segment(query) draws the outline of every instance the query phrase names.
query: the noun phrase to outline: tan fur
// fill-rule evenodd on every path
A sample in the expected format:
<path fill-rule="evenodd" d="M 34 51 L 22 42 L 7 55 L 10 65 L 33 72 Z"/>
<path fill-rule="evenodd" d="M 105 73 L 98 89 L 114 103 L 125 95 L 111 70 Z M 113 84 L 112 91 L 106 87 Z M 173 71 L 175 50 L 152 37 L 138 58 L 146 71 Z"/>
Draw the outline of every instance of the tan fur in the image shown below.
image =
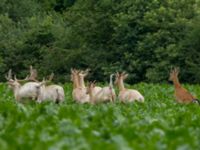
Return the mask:
<path fill-rule="evenodd" d="M 119 89 L 119 94 L 118 96 L 120 101 L 123 102 L 130 102 L 135 101 L 144 102 L 144 98 L 139 91 L 131 89 L 127 89 L 124 87 L 124 83 L 123 81 L 127 78 L 128 74 L 123 73 L 119 74 L 121 73 L 116 73 L 116 76 L 115 85 L 116 83 Z"/>
<path fill-rule="evenodd" d="M 116 98 L 115 90 L 114 89 L 112 83 L 112 76 L 114 75 L 111 75 L 110 78 L 110 85 L 106 87 L 104 87 L 100 90 L 97 92 L 95 91 L 95 87 L 96 87 L 94 82 L 90 84 L 88 88 L 88 92 L 90 96 L 90 99 L 91 103 L 105 102 L 109 101 L 107 102 L 114 102 Z"/>
<path fill-rule="evenodd" d="M 80 85 L 79 71 L 75 69 L 71 69 L 71 80 L 73 83 L 73 87 L 72 96 L 75 101 L 81 103 L 88 103 L 89 101 L 89 96 L 90 95 L 86 94 L 86 88 L 83 88 L 83 85 Z"/>

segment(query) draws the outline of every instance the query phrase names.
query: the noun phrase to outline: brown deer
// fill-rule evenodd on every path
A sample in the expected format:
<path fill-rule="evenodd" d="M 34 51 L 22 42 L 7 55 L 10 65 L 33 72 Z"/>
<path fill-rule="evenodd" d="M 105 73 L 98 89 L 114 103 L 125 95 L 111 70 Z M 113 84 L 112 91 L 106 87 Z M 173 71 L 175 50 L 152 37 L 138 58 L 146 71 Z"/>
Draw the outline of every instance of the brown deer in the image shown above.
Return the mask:
<path fill-rule="evenodd" d="M 188 90 L 181 86 L 181 84 L 180 84 L 178 76 L 180 71 L 179 72 L 179 68 L 173 68 L 175 69 L 171 69 L 170 76 L 169 75 L 169 80 L 173 82 L 175 90 L 175 93 L 174 94 L 177 102 L 182 103 L 186 103 L 184 104 L 193 103 L 191 102 L 199 103 L 200 105 L 200 101 L 194 96 L 190 93 L 189 94 Z"/>

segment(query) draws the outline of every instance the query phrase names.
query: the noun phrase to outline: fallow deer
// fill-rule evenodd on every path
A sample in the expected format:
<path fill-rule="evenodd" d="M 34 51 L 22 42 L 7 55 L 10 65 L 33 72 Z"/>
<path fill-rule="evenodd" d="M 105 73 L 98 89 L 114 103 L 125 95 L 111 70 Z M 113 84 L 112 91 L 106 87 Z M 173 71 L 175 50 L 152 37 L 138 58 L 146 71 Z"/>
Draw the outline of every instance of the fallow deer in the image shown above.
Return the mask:
<path fill-rule="evenodd" d="M 64 101 L 65 95 L 63 87 L 62 87 L 59 85 L 46 85 L 47 82 L 51 82 L 53 78 L 54 74 L 52 73 L 49 78 L 48 80 L 43 79 L 42 84 L 41 82 L 40 89 L 38 95 L 37 102 L 39 102 L 39 103 L 46 100 L 52 100 L 57 103 L 62 102 Z"/>
<path fill-rule="evenodd" d="M 116 83 L 119 89 L 119 94 L 118 96 L 120 101 L 123 102 L 131 102 L 135 101 L 144 102 L 144 98 L 140 92 L 136 90 L 132 89 L 126 89 L 124 86 L 124 80 L 128 77 L 128 73 L 127 75 L 124 71 L 123 73 L 116 73 L 116 76 L 115 85 Z"/>
<path fill-rule="evenodd" d="M 79 74 L 79 83 L 81 89 L 82 87 L 82 90 L 86 92 L 86 88 L 84 79 L 88 74 L 90 70 L 91 69 L 87 69 L 84 71 L 79 71 L 78 76 Z M 95 86 L 93 92 L 95 94 L 99 92 L 102 88 L 98 86 Z"/>
<path fill-rule="evenodd" d="M 87 93 L 89 93 L 90 97 L 90 101 L 91 103 L 106 102 L 111 101 L 109 102 L 114 102 L 116 97 L 115 91 L 113 87 L 112 79 L 114 75 L 115 74 L 111 74 L 110 77 L 110 81 L 109 86 L 105 87 L 102 88 L 99 92 L 95 93 L 95 87 L 96 87 L 94 82 L 89 84 L 88 90 Z"/>
<path fill-rule="evenodd" d="M 7 76 L 5 76 L 7 80 L 8 85 L 10 86 L 14 93 L 14 96 L 17 101 L 19 101 L 24 98 L 33 98 L 31 99 L 36 100 L 38 95 L 40 84 L 41 83 L 33 82 L 29 82 L 22 85 L 21 86 L 20 81 L 25 81 L 23 80 L 18 80 L 15 75 L 14 79 L 12 79 L 12 72 L 10 69 L 9 72 Z M 29 79 L 27 78 L 24 80 L 26 81 Z"/>
<path fill-rule="evenodd" d="M 73 87 L 72 96 L 75 101 L 81 103 L 89 103 L 89 96 L 90 95 L 86 94 L 86 90 L 84 88 L 83 89 L 84 85 L 80 85 L 79 71 L 75 69 L 71 69 L 71 80 L 73 83 Z"/>

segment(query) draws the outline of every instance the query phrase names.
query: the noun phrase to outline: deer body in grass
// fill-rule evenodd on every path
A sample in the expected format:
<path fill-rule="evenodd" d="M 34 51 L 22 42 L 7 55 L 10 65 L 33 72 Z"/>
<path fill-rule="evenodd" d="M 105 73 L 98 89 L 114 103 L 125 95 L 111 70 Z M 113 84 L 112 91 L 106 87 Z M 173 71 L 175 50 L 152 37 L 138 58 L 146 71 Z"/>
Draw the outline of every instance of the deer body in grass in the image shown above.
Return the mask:
<path fill-rule="evenodd" d="M 10 70 L 8 74 L 8 76 L 6 76 L 7 82 L 10 88 L 13 90 L 15 99 L 18 101 L 22 100 L 24 98 L 32 98 L 30 99 L 35 100 L 37 99 L 40 85 L 40 83 L 34 82 L 28 82 L 22 85 L 20 82 L 21 81 L 25 81 L 23 80 L 18 80 L 15 76 L 13 80 L 12 78 L 12 71 Z M 29 79 L 27 78 L 24 80 L 26 81 Z"/>
<path fill-rule="evenodd" d="M 46 86 L 45 83 L 41 85 L 40 88 L 38 95 L 37 103 L 38 101 L 39 103 L 43 101 L 50 100 L 54 101 L 55 103 L 59 103 L 64 101 L 65 97 L 64 90 L 61 86 L 57 85 L 50 85 Z"/>
<path fill-rule="evenodd" d="M 15 97 L 16 100 L 20 100 L 23 98 L 31 98 L 35 100 L 37 100 L 37 102 L 40 102 L 49 99 L 57 102 L 65 100 L 64 99 L 64 91 L 62 87 L 58 85 L 52 85 L 46 86 L 44 82 L 40 82 L 36 79 L 37 77 L 37 70 L 32 68 L 32 66 L 30 66 L 30 75 L 28 76 L 23 80 L 17 80 L 16 77 L 13 81 L 11 72 L 10 70 L 8 76 L 6 76 L 6 78 L 8 81 L 9 86 L 13 89 Z M 20 83 L 21 81 L 26 82 L 28 82 L 22 85 Z"/>
<path fill-rule="evenodd" d="M 90 101 L 91 103 L 106 102 L 114 102 L 116 98 L 115 90 L 114 90 L 113 86 L 112 79 L 114 75 L 112 73 L 110 76 L 110 81 L 109 86 L 108 86 L 101 88 L 102 89 L 97 92 L 95 91 L 95 87 L 96 87 L 94 82 L 89 85 L 87 93 L 88 92 L 90 96 Z"/>
<path fill-rule="evenodd" d="M 39 85 L 37 98 L 37 102 L 39 102 L 39 103 L 43 101 L 50 100 L 51 100 L 57 103 L 64 101 L 65 96 L 63 87 L 59 85 L 54 84 L 52 85 L 46 85 L 47 82 L 51 82 L 53 78 L 54 74 L 52 73 L 48 80 L 46 81 L 44 78 L 42 82 L 40 82 L 36 79 L 37 77 L 37 70 L 32 68 L 32 65 L 30 68 L 30 73 L 29 80 L 35 81 L 36 83 L 40 83 Z"/>
<path fill-rule="evenodd" d="M 174 88 L 175 89 L 174 94 L 177 102 L 182 103 L 187 103 L 185 104 L 189 103 L 196 102 L 200 103 L 200 101 L 194 96 L 186 89 L 183 87 L 182 86 L 179 81 L 178 74 L 179 76 L 179 69 L 177 68 L 173 68 L 175 69 L 171 70 L 169 80 L 173 82 Z"/>
<path fill-rule="evenodd" d="M 54 101 L 55 103 L 59 103 L 64 101 L 65 97 L 65 95 L 63 87 L 59 85 L 54 84 L 52 85 L 46 85 L 47 83 L 52 81 L 54 74 L 51 74 L 51 75 L 48 80 L 43 79 L 43 80 L 40 85 L 37 101 L 38 103 L 39 101 L 39 103 L 43 101 L 50 100 Z"/>
<path fill-rule="evenodd" d="M 136 90 L 132 89 L 129 89 L 125 88 L 124 84 L 124 80 L 128 77 L 128 73 L 127 75 L 124 71 L 123 73 L 116 73 L 116 76 L 115 85 L 116 83 L 119 89 L 119 93 L 118 97 L 121 102 L 131 102 L 135 101 L 144 102 L 144 98 L 140 92 Z"/>

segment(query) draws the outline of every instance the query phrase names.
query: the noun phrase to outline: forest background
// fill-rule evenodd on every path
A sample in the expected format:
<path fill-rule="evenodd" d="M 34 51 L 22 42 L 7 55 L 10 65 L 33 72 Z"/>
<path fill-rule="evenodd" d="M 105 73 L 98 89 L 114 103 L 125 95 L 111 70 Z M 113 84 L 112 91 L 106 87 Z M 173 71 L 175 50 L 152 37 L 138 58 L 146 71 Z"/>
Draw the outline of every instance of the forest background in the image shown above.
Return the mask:
<path fill-rule="evenodd" d="M 200 83 L 200 13 L 199 0 L 121 0 L 17 0 L 1 0 L 0 7 L 0 81 L 5 81 L 4 75 L 11 67 L 18 78 L 23 78 L 28 71 L 28 66 L 31 65 L 38 69 L 40 78 L 54 72 L 56 81 L 63 82 L 69 81 L 70 68 L 74 67 L 79 69 L 90 68 L 91 72 L 89 78 L 101 81 L 108 81 L 109 74 L 118 71 L 127 71 L 130 75 L 128 83 L 147 82 L 166 82 L 168 78 L 170 67 L 177 66 L 181 68 L 180 78 L 183 82 L 194 83 Z"/>

